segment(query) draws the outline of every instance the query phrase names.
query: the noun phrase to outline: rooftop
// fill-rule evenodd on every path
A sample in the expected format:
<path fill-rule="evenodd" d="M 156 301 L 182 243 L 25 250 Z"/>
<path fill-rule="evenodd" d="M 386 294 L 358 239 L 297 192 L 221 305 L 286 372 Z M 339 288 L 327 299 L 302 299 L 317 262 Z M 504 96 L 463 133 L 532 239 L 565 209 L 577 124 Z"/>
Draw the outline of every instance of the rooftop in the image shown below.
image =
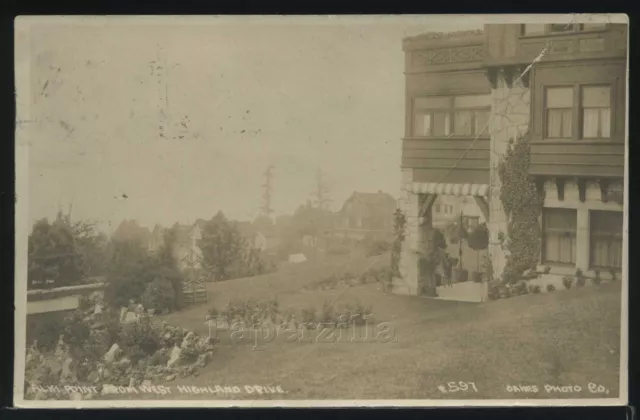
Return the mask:
<path fill-rule="evenodd" d="M 432 47 L 451 44 L 453 45 L 460 44 L 469 44 L 482 43 L 484 34 L 484 29 L 474 29 L 472 30 L 466 30 L 447 32 L 428 32 L 414 36 L 403 38 L 403 47 L 408 49 L 419 48 Z"/>

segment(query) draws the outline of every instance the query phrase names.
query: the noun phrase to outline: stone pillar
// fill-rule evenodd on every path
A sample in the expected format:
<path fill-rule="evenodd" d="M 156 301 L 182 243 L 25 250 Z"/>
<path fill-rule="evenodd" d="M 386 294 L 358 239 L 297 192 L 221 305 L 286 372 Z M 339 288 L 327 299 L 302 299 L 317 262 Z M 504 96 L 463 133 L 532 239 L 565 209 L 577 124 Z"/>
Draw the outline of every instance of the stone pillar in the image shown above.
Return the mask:
<path fill-rule="evenodd" d="M 507 84 L 504 73 L 499 72 L 496 82 L 496 88 L 492 90 L 492 117 L 489 128 L 491 138 L 490 143 L 490 194 L 489 199 L 490 217 L 488 222 L 489 234 L 489 248 L 494 274 L 494 279 L 500 279 L 506 262 L 506 253 L 503 249 L 499 239 L 501 231 L 506 238 L 507 230 L 507 219 L 500 198 L 501 183 L 498 172 L 498 164 L 506 152 L 510 141 L 514 141 L 528 130 L 530 115 L 530 90 L 520 81 L 516 81 L 510 89 Z M 513 79 L 517 79 L 520 74 L 514 74 Z"/>
<path fill-rule="evenodd" d="M 580 269 L 585 273 L 589 270 L 590 250 L 590 241 L 589 226 L 590 222 L 589 217 L 589 210 L 586 208 L 577 208 L 577 220 L 576 243 L 576 269 Z"/>
<path fill-rule="evenodd" d="M 412 169 L 402 169 L 402 180 L 401 197 L 399 201 L 399 207 L 403 211 L 406 218 L 405 238 L 402 244 L 402 248 L 399 267 L 401 278 L 394 282 L 394 289 L 401 293 L 414 295 L 418 294 L 419 275 L 418 265 L 419 263 L 418 252 L 420 244 L 420 233 L 418 216 L 419 212 L 419 196 L 410 191 L 410 187 L 412 180 Z"/>

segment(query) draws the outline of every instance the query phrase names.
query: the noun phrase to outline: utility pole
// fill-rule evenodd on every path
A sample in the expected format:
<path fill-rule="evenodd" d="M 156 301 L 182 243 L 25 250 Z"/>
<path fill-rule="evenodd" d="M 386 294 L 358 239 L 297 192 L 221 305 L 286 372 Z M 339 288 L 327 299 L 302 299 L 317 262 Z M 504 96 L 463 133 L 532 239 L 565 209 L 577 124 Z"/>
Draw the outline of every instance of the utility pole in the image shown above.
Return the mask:
<path fill-rule="evenodd" d="M 273 212 L 273 210 L 271 206 L 272 202 L 272 194 L 273 188 L 272 184 L 273 180 L 273 174 L 274 166 L 270 164 L 264 174 L 265 180 L 264 184 L 262 185 L 263 191 L 263 204 L 261 210 L 263 217 L 269 218 Z"/>
<path fill-rule="evenodd" d="M 315 203 L 318 209 L 323 210 L 327 209 L 327 204 L 332 201 L 328 198 L 328 188 L 325 184 L 323 174 L 320 168 L 317 173 L 316 182 L 316 192 L 314 193 Z"/>

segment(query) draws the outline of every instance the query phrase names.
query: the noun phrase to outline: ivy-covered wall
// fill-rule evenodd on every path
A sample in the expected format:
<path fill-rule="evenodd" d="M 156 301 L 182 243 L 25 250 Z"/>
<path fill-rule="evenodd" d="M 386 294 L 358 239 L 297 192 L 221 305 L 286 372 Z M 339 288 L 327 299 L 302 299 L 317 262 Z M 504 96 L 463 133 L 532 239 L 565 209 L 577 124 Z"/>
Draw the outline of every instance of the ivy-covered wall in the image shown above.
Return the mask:
<path fill-rule="evenodd" d="M 544 193 L 539 191 L 534 181 L 529 174 L 530 154 L 529 134 L 527 133 L 510 144 L 498 167 L 498 173 L 501 183 L 500 197 L 507 220 L 507 230 L 502 245 L 507 250 L 506 261 L 501 277 L 503 281 L 513 284 L 519 280 L 521 275 L 527 270 L 536 268 L 540 259 L 541 237 L 540 217 L 544 201 Z"/>
<path fill-rule="evenodd" d="M 499 167 L 511 143 L 528 131 L 530 115 L 530 89 L 523 85 L 522 81 L 517 81 L 510 86 L 506 82 L 504 75 L 499 73 L 495 87 L 492 91 L 492 117 L 489 128 L 491 137 L 491 151 L 490 155 L 491 165 L 489 206 L 490 210 L 490 219 L 488 223 L 490 233 L 489 248 L 489 253 L 494 273 L 493 279 L 500 279 L 507 261 L 507 251 L 504 247 L 504 239 L 507 235 L 508 221 L 501 199 L 501 180 L 499 174 Z"/>

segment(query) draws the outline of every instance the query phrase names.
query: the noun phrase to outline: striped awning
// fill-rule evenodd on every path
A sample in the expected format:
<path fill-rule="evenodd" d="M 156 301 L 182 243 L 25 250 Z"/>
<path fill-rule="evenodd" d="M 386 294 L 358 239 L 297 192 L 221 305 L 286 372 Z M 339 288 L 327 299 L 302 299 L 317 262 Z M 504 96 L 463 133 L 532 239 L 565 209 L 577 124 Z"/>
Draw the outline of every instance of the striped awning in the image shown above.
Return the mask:
<path fill-rule="evenodd" d="M 487 197 L 489 192 L 489 185 L 485 184 L 466 184 L 444 183 L 411 183 L 411 192 L 415 193 L 424 194 L 450 195 L 453 196 L 476 196 Z"/>

